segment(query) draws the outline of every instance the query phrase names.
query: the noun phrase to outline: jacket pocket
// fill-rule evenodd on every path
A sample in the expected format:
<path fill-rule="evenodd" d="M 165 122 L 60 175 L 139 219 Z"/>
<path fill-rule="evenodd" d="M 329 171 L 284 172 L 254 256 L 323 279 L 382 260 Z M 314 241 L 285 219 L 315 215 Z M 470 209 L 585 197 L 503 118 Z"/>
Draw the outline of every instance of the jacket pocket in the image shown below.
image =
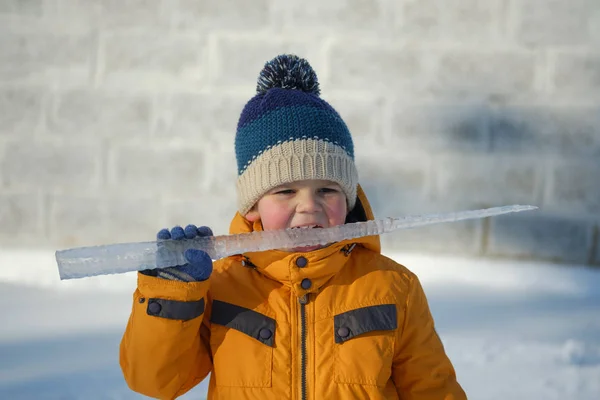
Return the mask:
<path fill-rule="evenodd" d="M 334 316 L 334 334 L 335 346 L 334 379 L 337 383 L 385 386 L 390 378 L 392 365 L 395 334 L 397 327 L 397 319 L 396 306 L 392 304 L 385 304 L 356 309 Z"/>
<path fill-rule="evenodd" d="M 225 302 L 215 300 L 212 304 L 210 345 L 213 357 L 213 372 L 217 386 L 230 387 L 270 387 L 272 383 L 272 373 L 273 351 L 275 335 L 276 320 L 252 310 Z"/>

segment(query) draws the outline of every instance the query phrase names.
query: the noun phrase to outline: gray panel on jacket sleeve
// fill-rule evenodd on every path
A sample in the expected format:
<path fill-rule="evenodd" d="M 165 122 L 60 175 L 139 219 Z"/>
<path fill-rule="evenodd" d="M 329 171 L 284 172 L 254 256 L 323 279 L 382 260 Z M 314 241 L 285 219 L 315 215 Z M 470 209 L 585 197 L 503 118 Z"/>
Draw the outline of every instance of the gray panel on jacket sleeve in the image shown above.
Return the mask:
<path fill-rule="evenodd" d="M 156 298 L 150 298 L 148 301 L 147 310 L 147 314 L 153 316 L 169 319 L 187 321 L 198 317 L 204 313 L 205 305 L 204 297 L 197 301 L 192 301 L 188 302 L 162 299 Z"/>

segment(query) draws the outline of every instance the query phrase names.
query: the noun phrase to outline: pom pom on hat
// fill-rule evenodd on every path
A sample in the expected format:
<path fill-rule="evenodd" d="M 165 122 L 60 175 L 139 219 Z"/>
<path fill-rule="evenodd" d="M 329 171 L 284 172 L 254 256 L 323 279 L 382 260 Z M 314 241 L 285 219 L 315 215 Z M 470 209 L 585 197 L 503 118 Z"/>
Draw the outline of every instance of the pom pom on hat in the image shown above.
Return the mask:
<path fill-rule="evenodd" d="M 274 88 L 291 89 L 296 89 L 319 96 L 320 90 L 317 75 L 310 65 L 306 60 L 295 55 L 284 54 L 278 56 L 266 63 L 258 78 L 257 89 L 258 94 L 266 93 L 270 89 Z"/>

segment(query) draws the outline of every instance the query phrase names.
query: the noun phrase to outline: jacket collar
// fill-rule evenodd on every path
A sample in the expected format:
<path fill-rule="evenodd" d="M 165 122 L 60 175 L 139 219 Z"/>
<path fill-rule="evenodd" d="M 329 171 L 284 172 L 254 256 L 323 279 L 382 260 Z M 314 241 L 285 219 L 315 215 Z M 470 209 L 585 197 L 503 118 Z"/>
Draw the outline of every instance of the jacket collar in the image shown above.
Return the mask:
<path fill-rule="evenodd" d="M 291 253 L 278 250 L 273 250 L 258 252 L 249 252 L 237 257 L 245 261 L 259 272 L 269 278 L 289 287 L 299 296 L 309 293 L 316 293 L 330 279 L 343 268 L 349 257 L 352 250 L 356 245 L 364 247 L 379 253 L 381 249 L 379 236 L 368 236 L 334 243 L 327 247 L 310 252 L 300 253 Z M 247 220 L 237 212 L 230 225 L 230 234 L 246 233 L 263 230 L 260 222 L 253 223 Z M 373 214 L 367 199 L 359 184 L 357 191 L 358 201 L 363 208 L 367 219 L 372 220 Z M 301 258 L 305 258 L 307 262 L 303 268 L 299 266 L 297 260 Z M 303 280 L 310 280 L 310 288 L 302 287 Z"/>

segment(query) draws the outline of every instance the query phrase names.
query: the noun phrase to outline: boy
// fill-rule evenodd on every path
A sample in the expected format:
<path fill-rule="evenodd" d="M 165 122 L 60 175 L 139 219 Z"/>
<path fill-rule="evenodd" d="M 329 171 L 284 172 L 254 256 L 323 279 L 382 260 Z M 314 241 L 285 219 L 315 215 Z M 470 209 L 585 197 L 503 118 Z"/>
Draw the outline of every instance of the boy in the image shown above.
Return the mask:
<path fill-rule="evenodd" d="M 214 262 L 202 251 L 186 251 L 187 265 L 140 273 L 132 313 L 122 341 L 120 359 L 126 381 L 132 389 L 152 397 L 172 399 L 185 393 L 211 373 L 208 397 L 214 399 L 466 399 L 435 330 L 425 295 L 415 274 L 380 254 L 379 237 L 373 236 L 318 246 L 241 254 Z M 236 136 L 238 211 L 230 226 L 230 233 L 289 228 L 317 229 L 374 218 L 369 205 L 358 183 L 351 134 L 337 112 L 320 98 L 316 75 L 305 60 L 284 54 L 267 63 L 259 76 L 258 94 L 246 104 L 239 121 Z M 176 239 L 212 234 L 208 228 L 191 226 L 159 231 L 158 239 Z"/>

